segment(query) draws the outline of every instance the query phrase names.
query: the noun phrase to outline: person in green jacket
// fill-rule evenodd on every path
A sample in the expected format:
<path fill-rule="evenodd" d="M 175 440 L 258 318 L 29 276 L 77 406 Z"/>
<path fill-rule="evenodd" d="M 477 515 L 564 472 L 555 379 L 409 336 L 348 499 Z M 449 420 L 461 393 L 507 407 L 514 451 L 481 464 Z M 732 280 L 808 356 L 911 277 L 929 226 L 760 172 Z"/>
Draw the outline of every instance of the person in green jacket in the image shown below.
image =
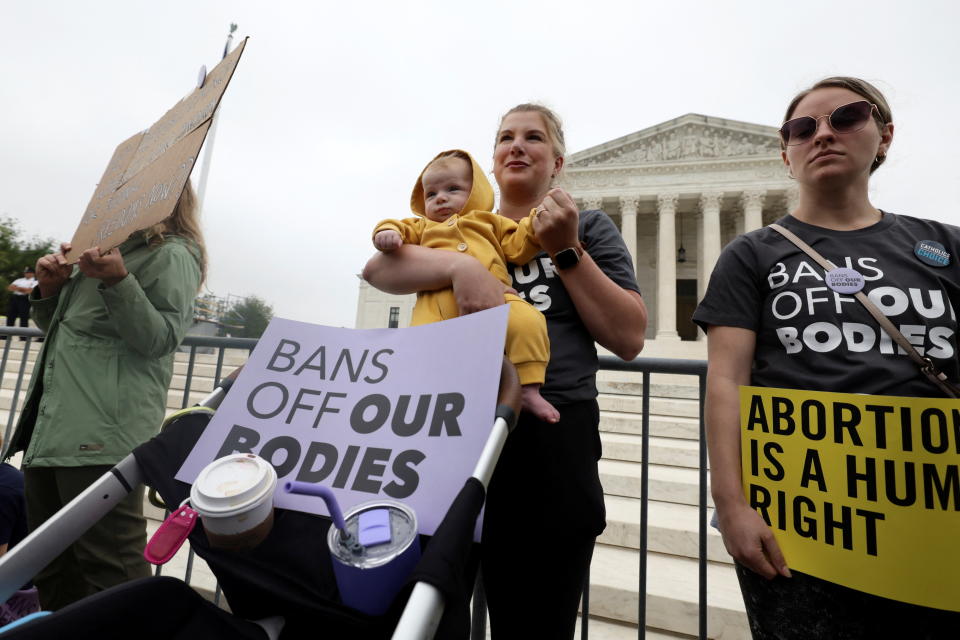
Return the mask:
<path fill-rule="evenodd" d="M 4 458 L 23 450 L 28 522 L 34 530 L 140 444 L 156 433 L 163 419 L 175 351 L 193 321 L 193 302 L 205 275 L 206 256 L 192 187 L 188 183 L 171 217 L 148 229 L 134 233 L 120 246 L 102 254 L 97 247 L 83 252 L 76 266 L 68 265 L 63 254 L 71 248 L 64 242 L 60 253 L 43 256 L 37 263 L 38 286 L 31 295 L 31 309 L 36 324 L 46 332 L 46 340 L 36 362 L 25 405 Z M 143 487 L 131 494 L 36 577 L 44 609 L 53 610 L 121 582 L 151 574 L 142 554 L 146 541 L 145 520 L 142 515 Z"/>

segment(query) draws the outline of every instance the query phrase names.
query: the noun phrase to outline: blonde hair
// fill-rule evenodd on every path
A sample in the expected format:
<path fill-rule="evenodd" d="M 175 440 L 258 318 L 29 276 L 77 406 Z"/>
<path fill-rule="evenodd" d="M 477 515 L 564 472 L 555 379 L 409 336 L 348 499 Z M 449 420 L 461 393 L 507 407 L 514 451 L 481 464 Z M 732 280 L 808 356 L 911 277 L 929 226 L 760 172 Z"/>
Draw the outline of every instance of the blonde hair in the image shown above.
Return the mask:
<path fill-rule="evenodd" d="M 200 285 L 205 281 L 207 270 L 207 253 L 200 224 L 197 198 L 189 178 L 172 213 L 169 217 L 145 230 L 144 234 L 150 246 L 159 246 L 165 239 L 165 235 L 175 235 L 189 240 L 194 243 L 199 254 L 198 258 L 201 274 Z"/>
<path fill-rule="evenodd" d="M 788 105 L 783 122 L 791 119 L 796 108 L 800 102 L 813 91 L 824 88 L 839 88 L 848 90 L 860 96 L 878 107 L 872 114 L 879 129 L 892 122 L 892 113 L 889 105 L 883 93 L 875 86 L 863 79 L 845 76 L 835 76 L 822 79 L 807 89 L 797 94 Z M 874 172 L 885 161 L 886 155 L 876 158 L 871 166 L 870 173 Z M 781 149 L 785 148 L 781 139 Z"/>

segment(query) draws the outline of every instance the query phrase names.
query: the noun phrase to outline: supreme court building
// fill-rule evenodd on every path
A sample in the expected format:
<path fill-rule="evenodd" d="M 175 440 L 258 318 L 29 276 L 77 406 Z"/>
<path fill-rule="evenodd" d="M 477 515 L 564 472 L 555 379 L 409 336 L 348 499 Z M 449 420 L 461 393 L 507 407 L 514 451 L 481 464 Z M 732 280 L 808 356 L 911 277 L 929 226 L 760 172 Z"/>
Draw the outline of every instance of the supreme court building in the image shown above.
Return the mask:
<path fill-rule="evenodd" d="M 645 356 L 706 358 L 704 336 L 689 319 L 702 295 L 722 247 L 740 233 L 760 228 L 796 207 L 797 186 L 787 177 L 781 158 L 777 128 L 694 114 L 689 114 L 569 155 L 561 184 L 575 197 L 581 209 L 603 209 L 617 225 L 633 258 L 639 284 L 649 312 Z M 407 327 L 415 297 L 386 295 L 360 280 L 356 328 Z"/>

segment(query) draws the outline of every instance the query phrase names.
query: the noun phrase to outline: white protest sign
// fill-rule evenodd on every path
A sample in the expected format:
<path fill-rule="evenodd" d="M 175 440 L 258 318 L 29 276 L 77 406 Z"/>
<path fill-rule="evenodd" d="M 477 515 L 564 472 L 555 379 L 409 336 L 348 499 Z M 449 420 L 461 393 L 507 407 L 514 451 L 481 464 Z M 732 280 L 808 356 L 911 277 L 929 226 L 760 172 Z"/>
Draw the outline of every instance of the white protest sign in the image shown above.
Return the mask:
<path fill-rule="evenodd" d="M 432 534 L 476 464 L 493 424 L 509 305 L 442 322 L 405 329 L 356 330 L 321 326 L 282 319 L 273 319 L 241 373 L 175 478 L 190 484 L 212 460 L 237 452 L 252 452 L 268 460 L 276 468 L 281 489 L 286 480 L 320 483 L 332 489 L 344 511 L 356 504 L 378 499 L 397 499 L 416 510 L 421 534 Z M 328 515 L 323 501 L 314 497 L 284 493 L 279 489 L 274 498 L 277 507 Z"/>

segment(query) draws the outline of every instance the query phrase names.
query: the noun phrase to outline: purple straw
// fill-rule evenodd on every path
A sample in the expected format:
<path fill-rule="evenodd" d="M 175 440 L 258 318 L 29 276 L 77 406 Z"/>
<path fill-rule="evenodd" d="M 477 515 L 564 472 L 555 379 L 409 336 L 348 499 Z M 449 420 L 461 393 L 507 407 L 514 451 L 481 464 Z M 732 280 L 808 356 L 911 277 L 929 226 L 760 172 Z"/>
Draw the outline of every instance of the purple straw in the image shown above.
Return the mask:
<path fill-rule="evenodd" d="M 347 535 L 346 525 L 341 510 L 332 490 L 322 485 L 298 481 L 289 481 L 284 484 L 284 489 L 287 493 L 316 496 L 323 499 L 329 511 L 334 524 L 343 534 Z"/>

